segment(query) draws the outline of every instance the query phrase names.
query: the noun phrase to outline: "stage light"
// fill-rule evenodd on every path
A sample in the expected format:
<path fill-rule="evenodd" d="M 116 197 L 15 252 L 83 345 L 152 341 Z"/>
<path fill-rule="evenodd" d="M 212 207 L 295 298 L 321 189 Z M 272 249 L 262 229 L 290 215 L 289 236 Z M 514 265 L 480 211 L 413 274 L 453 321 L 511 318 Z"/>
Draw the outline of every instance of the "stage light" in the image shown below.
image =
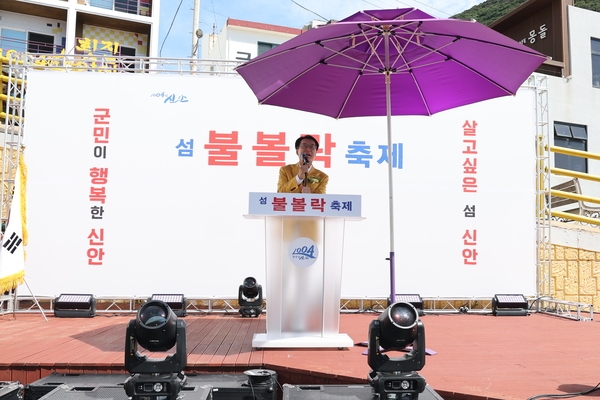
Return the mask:
<path fill-rule="evenodd" d="M 425 340 L 424 327 L 419 318 L 418 310 L 411 304 L 404 302 L 396 302 L 388 307 L 376 320 L 372 321 L 369 327 L 368 356 L 368 363 L 371 368 L 368 378 L 375 394 L 381 398 L 392 399 L 417 399 L 419 394 L 425 390 L 426 380 L 416 372 L 422 369 L 425 364 Z M 382 352 L 391 350 L 409 351 L 400 357 L 391 358 Z"/>
<path fill-rule="evenodd" d="M 526 298 L 521 294 L 495 294 L 492 300 L 492 314 L 495 316 L 504 316 L 508 315 L 515 316 L 525 316 L 529 314 L 528 309 L 528 303 Z"/>
<path fill-rule="evenodd" d="M 262 285 L 257 285 L 255 277 L 248 277 L 244 279 L 243 284 L 239 286 L 238 295 L 239 313 L 244 317 L 256 317 L 262 313 L 262 305 L 263 301 L 262 292 Z"/>
<path fill-rule="evenodd" d="M 95 316 L 96 310 L 96 300 L 92 294 L 61 294 L 53 300 L 54 317 L 86 318 Z"/>
<path fill-rule="evenodd" d="M 181 317 L 187 316 L 187 301 L 186 297 L 182 294 L 154 294 L 147 300 L 156 300 L 165 302 L 169 306 L 176 316 Z"/>
<path fill-rule="evenodd" d="M 125 368 L 133 375 L 126 380 L 124 386 L 127 395 L 133 400 L 177 400 L 181 388 L 185 386 L 188 378 L 182 373 L 187 364 L 185 321 L 178 319 L 167 303 L 157 300 L 150 300 L 139 309 L 136 318 L 131 320 L 127 326 L 125 349 Z M 175 346 L 176 352 L 161 359 L 150 359 L 138 351 L 138 345 L 151 352 L 167 352 Z"/>
<path fill-rule="evenodd" d="M 395 294 L 395 302 L 403 302 L 412 304 L 416 308 L 420 317 L 424 315 L 424 304 L 422 299 L 419 294 Z"/>

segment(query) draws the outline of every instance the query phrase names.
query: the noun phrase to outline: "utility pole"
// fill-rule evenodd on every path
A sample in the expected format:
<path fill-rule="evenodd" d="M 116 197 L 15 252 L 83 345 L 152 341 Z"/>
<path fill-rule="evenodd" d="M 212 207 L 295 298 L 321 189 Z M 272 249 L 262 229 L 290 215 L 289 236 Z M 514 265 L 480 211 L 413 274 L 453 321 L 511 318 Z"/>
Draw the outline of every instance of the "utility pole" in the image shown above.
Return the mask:
<path fill-rule="evenodd" d="M 200 0 L 194 0 L 193 20 L 192 37 L 192 50 L 191 55 L 192 63 L 191 63 L 193 72 L 197 69 L 197 64 L 196 60 L 198 59 L 199 41 L 203 34 L 202 30 L 199 29 L 200 11 Z"/>

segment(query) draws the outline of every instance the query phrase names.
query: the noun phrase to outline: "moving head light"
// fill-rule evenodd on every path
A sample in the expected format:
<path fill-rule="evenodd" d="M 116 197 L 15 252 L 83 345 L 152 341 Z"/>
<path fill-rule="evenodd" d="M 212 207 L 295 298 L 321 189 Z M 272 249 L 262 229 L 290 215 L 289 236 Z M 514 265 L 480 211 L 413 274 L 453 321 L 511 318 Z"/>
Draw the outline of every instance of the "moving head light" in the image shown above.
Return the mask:
<path fill-rule="evenodd" d="M 126 333 L 125 354 L 125 368 L 133 375 L 126 380 L 124 387 L 127 395 L 134 400 L 176 400 L 181 389 L 187 384 L 187 379 L 183 372 L 187 364 L 186 341 L 186 326 L 185 321 L 179 319 L 165 302 L 157 300 L 152 300 L 147 302 L 138 310 L 137 317 L 129 322 Z M 176 352 L 163 358 L 152 359 L 138 352 L 138 345 L 151 352 L 166 352 L 175 346 Z"/>
<path fill-rule="evenodd" d="M 391 399 L 413 400 L 418 399 L 418 394 L 425 390 L 426 380 L 416 372 L 422 369 L 425 363 L 425 340 L 424 327 L 419 318 L 418 311 L 411 303 L 398 302 L 389 306 L 376 320 L 372 321 L 369 327 L 368 358 L 368 363 L 371 368 L 368 378 L 374 392 L 382 398 Z M 391 358 L 382 352 L 388 350 L 410 351 L 408 353 L 396 358 Z"/>
<path fill-rule="evenodd" d="M 262 312 L 262 304 L 263 300 L 262 293 L 262 286 L 257 284 L 255 277 L 248 277 L 244 279 L 243 284 L 239 286 L 238 295 L 238 303 L 240 307 L 239 311 L 242 317 L 258 317 Z"/>

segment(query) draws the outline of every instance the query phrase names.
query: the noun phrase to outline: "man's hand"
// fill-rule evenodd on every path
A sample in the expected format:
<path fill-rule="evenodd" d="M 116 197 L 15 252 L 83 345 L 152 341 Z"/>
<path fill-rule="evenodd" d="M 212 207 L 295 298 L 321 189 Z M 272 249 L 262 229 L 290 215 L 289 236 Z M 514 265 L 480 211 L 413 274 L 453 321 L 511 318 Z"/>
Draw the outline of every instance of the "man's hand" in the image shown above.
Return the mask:
<path fill-rule="evenodd" d="M 308 171 L 310 167 L 310 164 L 302 165 L 304 164 L 300 163 L 300 170 L 298 174 L 298 177 L 302 180 L 304 180 L 307 175 Z"/>

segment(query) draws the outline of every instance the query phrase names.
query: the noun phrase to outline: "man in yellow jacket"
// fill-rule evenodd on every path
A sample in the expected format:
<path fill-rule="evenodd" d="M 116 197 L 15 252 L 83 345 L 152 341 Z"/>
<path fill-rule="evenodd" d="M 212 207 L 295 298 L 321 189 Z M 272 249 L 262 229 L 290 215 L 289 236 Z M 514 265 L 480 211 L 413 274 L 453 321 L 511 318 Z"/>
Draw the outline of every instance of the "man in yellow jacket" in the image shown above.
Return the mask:
<path fill-rule="evenodd" d="M 312 166 L 313 161 L 317 153 L 319 145 L 317 140 L 312 135 L 306 135 L 298 138 L 295 143 L 295 147 L 298 158 L 298 163 L 290 164 L 280 168 L 277 192 L 282 193 L 310 193 L 325 194 L 329 176 L 323 172 L 318 170 Z"/>

